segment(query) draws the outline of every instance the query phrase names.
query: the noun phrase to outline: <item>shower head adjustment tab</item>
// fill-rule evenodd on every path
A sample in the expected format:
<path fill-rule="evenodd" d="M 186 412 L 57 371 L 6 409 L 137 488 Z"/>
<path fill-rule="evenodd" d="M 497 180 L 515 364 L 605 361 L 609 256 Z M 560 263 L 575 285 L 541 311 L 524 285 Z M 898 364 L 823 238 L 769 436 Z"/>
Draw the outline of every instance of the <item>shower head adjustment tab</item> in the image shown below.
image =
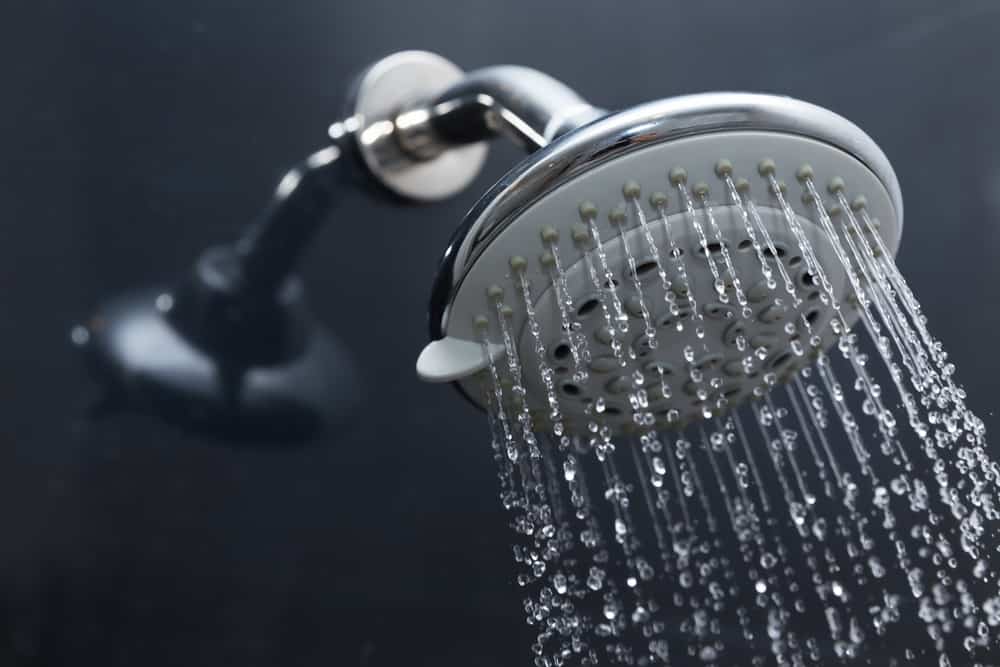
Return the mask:
<path fill-rule="evenodd" d="M 471 377 L 488 367 L 490 357 L 485 356 L 482 343 L 471 340 L 466 340 L 450 337 L 445 337 L 427 345 L 418 357 L 416 368 L 418 376 L 423 380 L 435 383 L 449 382 Z M 504 351 L 503 345 L 491 343 L 488 348 L 490 356 L 495 360 L 502 358 Z M 473 326 L 481 331 L 484 324 L 489 327 L 489 320 L 481 315 L 473 319 Z"/>

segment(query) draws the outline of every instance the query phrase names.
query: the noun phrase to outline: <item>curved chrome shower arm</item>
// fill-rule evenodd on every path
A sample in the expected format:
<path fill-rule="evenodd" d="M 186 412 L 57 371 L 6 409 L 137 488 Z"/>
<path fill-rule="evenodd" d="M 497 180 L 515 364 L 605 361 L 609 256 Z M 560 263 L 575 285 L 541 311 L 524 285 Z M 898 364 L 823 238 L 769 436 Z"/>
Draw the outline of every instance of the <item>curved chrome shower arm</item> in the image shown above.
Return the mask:
<path fill-rule="evenodd" d="M 482 141 L 498 135 L 506 137 L 530 153 L 547 145 L 554 139 L 605 114 L 605 110 L 594 107 L 566 85 L 546 74 L 530 68 L 517 66 L 497 66 L 471 72 L 431 101 L 403 110 L 395 119 L 397 138 L 404 151 L 416 156 L 435 156 L 451 147 Z"/>

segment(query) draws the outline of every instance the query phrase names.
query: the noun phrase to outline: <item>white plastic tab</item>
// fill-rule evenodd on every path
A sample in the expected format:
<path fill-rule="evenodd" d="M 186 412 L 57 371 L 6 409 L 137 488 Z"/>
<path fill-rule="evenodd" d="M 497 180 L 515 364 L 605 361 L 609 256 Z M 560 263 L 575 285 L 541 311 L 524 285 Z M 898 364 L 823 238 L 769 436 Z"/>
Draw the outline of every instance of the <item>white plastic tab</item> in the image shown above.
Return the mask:
<path fill-rule="evenodd" d="M 418 358 L 416 366 L 418 376 L 423 380 L 431 382 L 448 382 L 468 377 L 487 367 L 489 360 L 483 355 L 482 343 L 451 337 L 447 337 L 430 343 L 424 348 Z M 494 361 L 504 355 L 504 346 L 490 343 L 489 349 Z"/>

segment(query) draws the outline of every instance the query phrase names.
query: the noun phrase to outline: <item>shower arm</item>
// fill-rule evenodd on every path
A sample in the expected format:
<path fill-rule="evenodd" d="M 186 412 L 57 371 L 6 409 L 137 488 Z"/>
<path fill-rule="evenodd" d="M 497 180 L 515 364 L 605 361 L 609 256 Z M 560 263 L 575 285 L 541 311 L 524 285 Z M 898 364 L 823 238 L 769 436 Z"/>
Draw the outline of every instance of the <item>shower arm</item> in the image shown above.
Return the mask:
<path fill-rule="evenodd" d="M 529 153 L 545 146 L 554 139 L 607 113 L 590 104 L 563 83 L 535 69 L 516 66 L 496 66 L 472 72 L 428 104 L 403 111 L 396 119 L 398 140 L 403 149 L 418 155 L 439 153 L 451 146 L 476 142 L 498 135 L 508 138 Z"/>

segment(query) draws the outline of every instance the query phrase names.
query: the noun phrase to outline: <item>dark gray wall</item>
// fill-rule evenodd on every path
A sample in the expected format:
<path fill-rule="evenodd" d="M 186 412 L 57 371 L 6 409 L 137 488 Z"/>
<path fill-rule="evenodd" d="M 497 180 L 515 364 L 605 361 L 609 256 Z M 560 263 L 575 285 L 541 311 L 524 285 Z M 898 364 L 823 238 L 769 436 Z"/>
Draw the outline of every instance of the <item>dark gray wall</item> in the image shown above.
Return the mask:
<path fill-rule="evenodd" d="M 178 276 L 203 246 L 231 238 L 262 204 L 282 169 L 322 143 L 326 124 L 338 116 L 349 77 L 369 61 L 402 47 L 434 49 L 468 68 L 509 61 L 543 68 L 610 109 L 679 93 L 718 89 L 776 91 L 826 105 L 857 122 L 880 143 L 897 168 L 908 206 L 900 262 L 959 368 L 973 408 L 996 430 L 993 401 L 1000 364 L 992 348 L 1000 327 L 995 301 L 1000 245 L 1000 7 L 994 0 L 850 2 L 501 2 L 470 0 L 455 3 L 183 0 L 107 0 L 98 3 L 45 1 L 8 6 L 0 32 L 0 557 L 0 641 L 8 664 L 83 665 L 382 665 L 508 667 L 527 664 L 528 637 L 513 584 L 505 518 L 498 507 L 482 419 L 448 388 L 420 386 L 411 368 L 425 337 L 425 303 L 437 256 L 467 207 L 517 156 L 499 146 L 473 193 L 432 209 L 412 209 L 355 198 L 339 210 L 302 267 L 316 311 L 354 350 L 371 392 L 355 426 L 310 448 L 241 450 L 188 435 L 150 419 L 132 416 L 87 418 L 96 393 L 67 343 L 68 326 L 109 293 Z"/>

